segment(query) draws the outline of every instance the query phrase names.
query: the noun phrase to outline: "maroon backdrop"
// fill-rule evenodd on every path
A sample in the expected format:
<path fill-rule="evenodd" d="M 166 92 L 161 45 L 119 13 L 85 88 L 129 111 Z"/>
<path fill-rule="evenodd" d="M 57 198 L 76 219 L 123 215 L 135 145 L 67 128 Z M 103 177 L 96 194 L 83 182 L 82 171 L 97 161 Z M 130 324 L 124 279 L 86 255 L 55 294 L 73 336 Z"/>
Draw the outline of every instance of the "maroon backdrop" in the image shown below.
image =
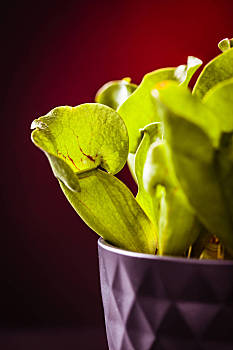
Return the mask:
<path fill-rule="evenodd" d="M 145 73 L 161 67 L 178 65 L 186 62 L 187 55 L 197 56 L 206 62 L 218 53 L 217 42 L 223 38 L 233 36 L 233 0 L 198 0 L 194 2 L 165 0 L 143 1 L 87 1 L 50 1 L 43 3 L 19 1 L 17 5 L 10 3 L 2 9 L 3 20 L 1 32 L 3 36 L 1 55 L 2 106 L 1 151 L 2 168 L 1 172 L 2 216 L 0 252 L 1 261 L 0 316 L 0 323 L 3 328 L 24 327 L 65 326 L 99 327 L 103 333 L 103 318 L 99 286 L 97 251 L 97 236 L 80 219 L 63 196 L 44 156 L 30 141 L 30 124 L 33 119 L 47 113 L 52 108 L 59 105 L 74 105 L 93 101 L 96 90 L 107 81 L 129 76 L 138 84 Z M 126 169 L 119 175 L 135 190 Z"/>

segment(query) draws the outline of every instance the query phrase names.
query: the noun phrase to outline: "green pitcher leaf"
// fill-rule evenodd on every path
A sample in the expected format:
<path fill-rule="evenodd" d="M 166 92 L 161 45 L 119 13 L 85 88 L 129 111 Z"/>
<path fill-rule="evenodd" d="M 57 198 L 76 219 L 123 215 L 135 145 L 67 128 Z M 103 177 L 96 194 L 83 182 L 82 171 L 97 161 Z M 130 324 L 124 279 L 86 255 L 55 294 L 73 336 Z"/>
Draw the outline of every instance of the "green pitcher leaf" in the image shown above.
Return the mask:
<path fill-rule="evenodd" d="M 174 188 L 170 190 L 165 190 L 165 194 L 162 199 L 160 206 L 160 212 L 158 232 L 158 252 L 160 255 L 181 256 L 185 256 L 189 248 L 196 240 L 199 234 L 200 228 L 199 221 L 193 211 L 187 209 L 187 199 L 180 187 L 178 191 Z"/>
<path fill-rule="evenodd" d="M 128 137 L 126 128 L 118 113 L 108 107 L 97 104 L 85 104 L 74 108 L 68 107 L 60 107 L 53 110 L 47 115 L 36 120 L 32 123 L 32 128 L 36 128 L 32 133 L 32 141 L 47 154 L 54 173 L 58 179 L 65 195 L 79 214 L 88 225 L 106 240 L 122 248 L 149 253 L 155 253 L 156 245 L 156 233 L 152 224 L 127 187 L 111 175 L 96 168 L 101 167 L 112 173 L 119 171 L 126 161 L 128 150 Z"/>
<path fill-rule="evenodd" d="M 226 39 L 222 39 L 218 44 L 219 49 L 223 52 L 233 47 L 233 39 L 232 39 L 224 38 Z"/>
<path fill-rule="evenodd" d="M 145 188 L 154 200 L 154 204 L 158 207 L 157 196 L 158 185 L 160 188 L 160 199 L 159 210 L 155 210 L 159 216 L 158 221 L 158 255 L 169 255 L 184 256 L 190 245 L 194 243 L 199 234 L 199 225 L 195 213 L 191 207 L 176 177 L 169 154 L 169 149 L 166 144 L 166 141 L 157 141 L 152 144 L 149 149 L 144 169 L 143 179 Z M 163 189 L 161 193 L 161 185 Z"/>
<path fill-rule="evenodd" d="M 45 116 L 35 120 L 32 124 L 32 128 L 36 128 L 32 133 L 32 141 L 46 153 L 55 175 L 58 179 L 61 187 L 67 198 L 79 214 L 88 225 L 106 240 L 122 248 L 147 253 L 155 253 L 156 245 L 156 234 L 154 226 L 126 186 L 111 175 L 96 168 L 101 167 L 112 173 L 119 171 L 125 163 L 128 152 L 128 137 L 126 127 L 117 112 L 107 106 L 96 104 L 87 104 L 76 107 L 58 107 Z"/>
<path fill-rule="evenodd" d="M 233 132 L 227 133 L 222 134 L 222 136 L 219 150 L 217 152 L 216 160 L 218 173 L 219 181 L 221 185 L 225 199 L 228 204 L 228 208 L 233 222 L 233 165 Z M 232 234 L 233 236 L 233 231 Z"/>
<path fill-rule="evenodd" d="M 80 185 L 76 174 L 71 168 L 69 164 L 68 164 L 62 159 L 47 152 L 45 152 L 46 157 L 47 156 L 55 177 L 62 182 L 72 191 L 80 191 Z"/>
<path fill-rule="evenodd" d="M 224 81 L 216 85 L 211 89 L 207 93 L 204 98 L 203 101 L 208 107 L 212 109 L 217 116 L 220 124 L 221 130 L 225 132 L 229 132 L 233 131 L 233 78 Z"/>
<path fill-rule="evenodd" d="M 64 193 L 73 207 L 87 224 L 91 228 L 106 240 L 115 245 L 124 249 L 140 252 L 154 254 L 156 247 L 156 235 L 155 228 L 133 196 L 129 189 L 120 181 L 112 175 L 98 169 L 94 169 L 78 175 L 81 191 L 77 192 L 70 191 L 63 183 L 59 183 Z"/>
<path fill-rule="evenodd" d="M 170 158 L 169 151 L 165 140 L 158 140 L 151 144 L 147 154 L 146 160 L 143 171 L 143 183 L 146 190 L 153 197 L 157 185 L 161 185 L 167 188 L 175 187 L 179 186 Z"/>
<path fill-rule="evenodd" d="M 182 100 L 177 100 L 177 104 L 181 104 L 184 112 L 178 113 L 177 109 L 172 107 L 171 103 L 167 103 L 171 92 L 168 88 L 161 91 L 162 96 L 161 101 L 165 106 L 161 115 L 164 121 L 165 137 L 169 145 L 172 160 L 179 183 L 200 220 L 209 232 L 217 236 L 225 246 L 229 248 L 229 251 L 233 252 L 233 218 L 230 212 L 230 206 L 225 194 L 221 179 L 219 167 L 217 159 L 217 152 L 213 145 L 212 141 L 205 130 L 195 118 L 190 118 L 185 115 L 186 109 L 188 112 L 188 107 L 186 103 L 182 104 Z M 160 98 L 160 91 L 157 90 L 157 98 Z M 172 94 L 171 98 L 172 102 L 174 98 Z M 163 96 L 167 94 L 166 100 Z"/>
<path fill-rule="evenodd" d="M 103 105 L 93 103 L 80 105 L 76 107 L 58 107 L 54 109 L 45 116 L 35 120 L 32 124 L 32 129 L 36 128 L 32 133 L 32 140 L 37 146 L 49 154 L 65 161 L 71 168 L 75 172 L 101 167 L 113 174 L 121 170 L 126 161 L 128 153 L 128 134 L 124 123 L 118 114 L 112 109 Z M 55 159 L 50 157 L 52 161 Z"/>
<path fill-rule="evenodd" d="M 188 86 L 189 83 L 192 77 L 197 70 L 202 64 L 203 62 L 199 59 L 195 57 L 191 56 L 189 56 L 187 60 L 187 65 L 181 65 L 177 67 L 175 71 L 175 75 L 176 79 L 180 82 L 180 85 L 184 86 Z"/>
<path fill-rule="evenodd" d="M 222 53 L 209 62 L 204 68 L 198 78 L 192 93 L 188 88 L 191 79 L 202 63 L 197 57 L 189 56 L 186 65 L 181 65 L 176 68 L 164 68 L 146 74 L 139 86 L 132 84 L 130 78 L 110 82 L 101 87 L 96 94 L 96 103 L 85 104 L 74 107 L 64 106 L 55 108 L 46 115 L 35 120 L 32 124 L 32 140 L 47 156 L 53 172 L 68 200 L 87 225 L 110 243 L 118 247 L 132 251 L 153 254 L 207 258 L 233 258 L 233 88 L 233 39 L 222 39 L 218 45 Z M 113 175 L 120 171 L 127 161 L 138 188 L 136 199 L 127 187 Z"/>
<path fill-rule="evenodd" d="M 141 137 L 140 133 L 140 129 L 153 122 L 158 122 L 159 120 L 158 114 L 154 103 L 151 98 L 151 91 L 155 84 L 163 80 L 171 79 L 175 79 L 174 74 L 175 68 L 168 68 L 164 69 L 160 69 L 145 75 L 141 83 L 138 87 L 126 101 L 119 107 L 118 112 L 124 121 L 126 125 L 128 131 L 129 137 L 129 151 L 134 154 L 136 150 Z"/>
<path fill-rule="evenodd" d="M 232 48 L 225 51 L 219 55 L 211 61 L 205 66 L 198 79 L 195 85 L 192 93 L 202 99 L 208 91 L 220 82 L 229 79 L 233 77 L 233 48 Z"/>
<path fill-rule="evenodd" d="M 155 225 L 157 221 L 153 204 L 153 198 L 145 189 L 143 182 L 143 171 L 147 156 L 148 150 L 151 144 L 157 140 L 162 140 L 162 128 L 161 123 L 152 123 L 145 127 L 141 132 L 143 136 L 139 146 L 135 155 L 135 170 L 137 181 L 138 187 L 138 191 L 136 199 Z"/>
<path fill-rule="evenodd" d="M 171 109 L 174 114 L 180 116 L 185 119 L 196 124 L 204 131 L 208 134 L 212 141 L 215 146 L 217 146 L 219 142 L 221 131 L 220 122 L 218 116 L 212 110 L 202 103 L 199 98 L 191 94 L 190 90 L 185 87 L 179 86 L 176 82 L 172 81 L 166 81 L 156 85 L 157 89 L 152 91 L 152 95 L 156 98 L 159 97 L 160 102 L 169 109 Z"/>
<path fill-rule="evenodd" d="M 115 110 L 134 92 L 138 85 L 130 83 L 130 78 L 125 78 L 121 80 L 111 81 L 103 85 L 98 91 L 94 100 L 98 103 L 106 105 L 114 109 Z"/>

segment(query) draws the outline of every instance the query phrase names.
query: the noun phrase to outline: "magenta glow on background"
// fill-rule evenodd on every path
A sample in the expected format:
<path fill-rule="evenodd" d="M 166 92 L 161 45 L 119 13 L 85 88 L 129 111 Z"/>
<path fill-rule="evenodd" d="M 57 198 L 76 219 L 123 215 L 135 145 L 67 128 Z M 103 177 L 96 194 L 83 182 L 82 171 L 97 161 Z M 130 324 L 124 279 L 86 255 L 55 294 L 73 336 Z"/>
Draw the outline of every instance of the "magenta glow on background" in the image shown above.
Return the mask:
<path fill-rule="evenodd" d="M 52 174 L 47 159 L 30 141 L 30 122 L 58 105 L 75 105 L 85 102 L 92 102 L 98 88 L 107 81 L 128 76 L 138 84 L 145 73 L 163 67 L 184 64 L 188 55 L 194 55 L 206 62 L 219 53 L 217 43 L 223 38 L 233 36 L 233 0 L 158 1 L 91 1 L 81 1 L 19 2 L 6 4 L 2 10 L 3 20 L 1 32 L 3 36 L 1 55 L 2 108 L 1 119 L 1 159 L 2 163 L 1 178 L 2 209 L 0 255 L 1 262 L 0 321 L 2 329 L 38 327 L 92 327 L 100 330 L 100 334 L 104 337 L 104 324 L 99 285 L 97 251 L 97 237 L 79 218 L 65 198 Z M 136 191 L 126 169 L 119 175 Z"/>

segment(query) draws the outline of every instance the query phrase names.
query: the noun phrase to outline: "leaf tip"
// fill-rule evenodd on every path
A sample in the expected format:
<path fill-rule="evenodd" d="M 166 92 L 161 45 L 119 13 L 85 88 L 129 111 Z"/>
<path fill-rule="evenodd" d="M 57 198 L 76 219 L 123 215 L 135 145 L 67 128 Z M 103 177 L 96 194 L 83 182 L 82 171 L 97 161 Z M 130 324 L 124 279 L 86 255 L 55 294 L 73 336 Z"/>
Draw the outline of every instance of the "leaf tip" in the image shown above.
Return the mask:
<path fill-rule="evenodd" d="M 188 56 L 187 63 L 187 64 L 189 68 L 192 67 L 199 66 L 203 64 L 203 61 L 200 59 L 196 57 L 192 56 Z"/>
<path fill-rule="evenodd" d="M 35 119 L 31 124 L 30 129 L 33 130 L 38 128 L 40 129 L 44 129 L 48 126 L 46 124 L 39 119 Z"/>
<path fill-rule="evenodd" d="M 131 83 L 131 78 L 130 77 L 126 77 L 122 79 L 122 82 Z"/>
<path fill-rule="evenodd" d="M 229 39 L 227 38 L 225 38 L 221 40 L 218 44 L 218 48 L 223 52 L 224 52 L 233 47 L 233 38 Z"/>

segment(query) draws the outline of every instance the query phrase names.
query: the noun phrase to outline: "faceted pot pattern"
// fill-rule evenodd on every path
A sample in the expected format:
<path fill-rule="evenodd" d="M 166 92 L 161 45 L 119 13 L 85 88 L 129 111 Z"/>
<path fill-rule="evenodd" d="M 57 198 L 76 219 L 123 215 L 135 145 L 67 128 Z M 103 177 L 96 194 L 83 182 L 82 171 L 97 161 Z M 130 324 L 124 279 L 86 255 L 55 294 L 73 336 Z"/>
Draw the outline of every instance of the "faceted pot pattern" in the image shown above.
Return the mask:
<path fill-rule="evenodd" d="M 103 302 L 108 343 L 110 350 L 233 350 L 233 261 L 221 261 L 188 259 L 156 256 L 131 252 L 116 248 L 107 243 L 103 239 L 99 239 L 98 245 L 101 288 Z"/>

